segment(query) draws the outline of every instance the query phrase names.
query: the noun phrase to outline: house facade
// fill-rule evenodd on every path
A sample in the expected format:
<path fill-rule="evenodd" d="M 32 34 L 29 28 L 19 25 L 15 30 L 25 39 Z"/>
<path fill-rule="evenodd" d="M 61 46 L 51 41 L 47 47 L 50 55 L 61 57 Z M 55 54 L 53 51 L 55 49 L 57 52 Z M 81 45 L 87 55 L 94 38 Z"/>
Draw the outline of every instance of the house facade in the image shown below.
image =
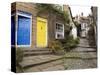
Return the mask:
<path fill-rule="evenodd" d="M 80 19 L 81 25 L 81 37 L 83 37 L 87 38 L 88 34 L 89 26 L 89 21 L 87 17 L 81 17 L 81 21 Z"/>
<path fill-rule="evenodd" d="M 58 39 L 58 40 L 60 39 L 64 39 L 65 36 L 64 31 L 65 26 L 64 25 L 64 20 L 60 14 L 54 14 L 56 13 L 51 14 L 45 10 L 44 11 L 43 13 L 38 13 L 40 9 L 37 6 L 37 4 L 21 2 L 14 2 L 16 3 L 12 3 L 11 8 L 11 15 L 12 13 L 11 18 L 11 45 L 14 46 L 22 48 L 26 48 L 26 47 L 30 49 L 37 48 L 44 48 L 48 47 L 49 43 L 53 40 Z M 66 10 L 67 9 L 66 7 L 68 6 L 65 6 Z"/>
<path fill-rule="evenodd" d="M 85 16 L 84 17 L 82 12 L 81 15 L 77 15 L 74 20 L 76 22 L 80 25 L 79 29 L 80 27 L 80 32 L 79 33 L 80 37 L 87 38 L 88 34 L 88 32 L 90 24 L 89 18 Z"/>
<path fill-rule="evenodd" d="M 71 35 L 72 35 L 75 40 L 77 37 L 77 28 L 74 23 L 71 11 L 71 9 L 67 4 L 67 8 L 65 5 L 65 9 L 67 10 L 64 10 L 68 13 L 69 17 L 69 22 L 70 20 L 69 24 L 72 28 L 70 34 Z"/>

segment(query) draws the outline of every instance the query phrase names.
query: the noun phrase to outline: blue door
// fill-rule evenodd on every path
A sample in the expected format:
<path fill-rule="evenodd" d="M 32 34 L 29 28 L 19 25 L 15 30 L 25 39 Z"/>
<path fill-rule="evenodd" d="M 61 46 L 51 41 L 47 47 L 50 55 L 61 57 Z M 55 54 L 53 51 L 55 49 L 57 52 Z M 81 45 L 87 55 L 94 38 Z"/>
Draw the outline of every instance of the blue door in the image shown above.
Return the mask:
<path fill-rule="evenodd" d="M 30 45 L 30 29 L 31 19 L 23 16 L 18 15 L 18 21 L 17 34 L 17 45 Z"/>
<path fill-rule="evenodd" d="M 11 45 L 15 45 L 15 20 L 14 16 L 11 16 Z"/>

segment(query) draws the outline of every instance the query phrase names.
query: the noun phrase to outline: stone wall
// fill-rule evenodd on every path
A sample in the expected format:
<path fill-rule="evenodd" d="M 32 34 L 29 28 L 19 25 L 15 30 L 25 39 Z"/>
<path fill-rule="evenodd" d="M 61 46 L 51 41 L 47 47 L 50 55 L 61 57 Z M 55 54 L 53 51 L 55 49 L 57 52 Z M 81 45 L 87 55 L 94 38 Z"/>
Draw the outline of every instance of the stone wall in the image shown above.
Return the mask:
<path fill-rule="evenodd" d="M 55 28 L 56 22 L 63 23 L 64 24 L 62 17 L 54 13 L 52 13 L 46 12 L 46 10 L 42 13 L 40 13 L 37 15 L 39 9 L 37 7 L 35 3 L 31 3 L 19 2 L 14 2 L 16 3 L 12 3 L 12 13 L 15 13 L 19 11 L 22 11 L 32 14 L 32 37 L 31 41 L 32 43 L 31 48 L 35 48 L 36 46 L 36 38 L 37 24 L 37 17 L 40 17 L 48 19 L 47 20 L 48 26 L 47 24 L 48 30 L 48 36 L 47 34 L 48 40 L 48 45 L 50 41 L 55 39 Z"/>

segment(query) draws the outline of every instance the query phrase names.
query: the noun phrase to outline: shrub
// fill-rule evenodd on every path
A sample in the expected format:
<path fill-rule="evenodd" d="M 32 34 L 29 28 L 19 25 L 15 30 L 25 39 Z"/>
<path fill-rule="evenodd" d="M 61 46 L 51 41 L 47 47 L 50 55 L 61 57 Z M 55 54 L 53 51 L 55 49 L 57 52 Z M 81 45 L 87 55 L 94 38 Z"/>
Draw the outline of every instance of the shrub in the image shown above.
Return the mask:
<path fill-rule="evenodd" d="M 73 36 L 69 36 L 64 40 L 62 42 L 63 46 L 66 51 L 70 51 L 69 50 L 76 47 L 77 45 L 78 43 L 79 45 L 79 38 L 74 39 Z"/>
<path fill-rule="evenodd" d="M 68 36 L 68 37 L 64 39 L 60 39 L 59 41 L 57 40 L 52 41 L 49 43 L 49 47 L 52 52 L 55 53 L 61 51 L 65 51 L 63 50 L 67 51 L 70 51 L 71 49 L 76 47 L 77 45 L 78 43 L 79 45 L 79 40 L 80 42 L 79 37 L 75 39 L 74 40 L 73 36 Z"/>
<path fill-rule="evenodd" d="M 59 40 L 53 40 L 55 41 L 51 41 L 49 44 L 49 47 L 52 52 L 55 53 L 59 52 L 60 51 L 64 51 L 63 47 L 61 43 L 62 42 L 57 41 Z"/>
<path fill-rule="evenodd" d="M 78 44 L 79 44 L 80 39 L 79 38 L 78 36 L 75 40 L 75 43 Z"/>

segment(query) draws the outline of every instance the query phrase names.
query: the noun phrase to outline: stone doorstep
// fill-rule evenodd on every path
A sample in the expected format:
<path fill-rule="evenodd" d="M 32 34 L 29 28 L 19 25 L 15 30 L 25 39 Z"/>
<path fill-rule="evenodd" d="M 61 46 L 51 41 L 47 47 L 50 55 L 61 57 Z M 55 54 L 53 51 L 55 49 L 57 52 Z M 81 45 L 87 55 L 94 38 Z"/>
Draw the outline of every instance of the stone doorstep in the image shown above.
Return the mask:
<path fill-rule="evenodd" d="M 48 49 L 37 49 L 39 50 L 33 49 L 35 50 L 22 50 L 25 52 L 37 52 L 42 51 L 40 52 L 45 51 L 52 51 Z"/>
<path fill-rule="evenodd" d="M 42 51 L 51 50 L 48 48 L 20 48 L 25 52 L 36 51 Z"/>
<path fill-rule="evenodd" d="M 53 51 L 45 50 L 40 50 L 42 51 L 38 50 L 37 51 L 35 50 L 31 51 L 24 51 L 24 53 L 40 53 L 47 52 L 51 52 Z"/>
<path fill-rule="evenodd" d="M 34 51 L 30 52 L 24 52 L 24 56 L 28 56 L 35 55 L 43 55 L 48 54 L 52 54 L 52 52 L 48 51 Z"/>
<path fill-rule="evenodd" d="M 36 56 L 24 57 L 23 61 L 20 63 L 23 68 L 32 67 L 30 66 L 35 66 L 43 64 L 52 62 L 58 60 L 62 59 L 64 57 L 60 56 L 56 56 L 50 55 L 52 56 L 49 55 L 47 56 Z"/>
<path fill-rule="evenodd" d="M 25 69 L 25 72 L 33 72 L 46 71 L 52 71 L 49 69 L 53 68 L 54 71 L 59 70 L 64 70 L 64 66 L 63 65 L 62 66 L 63 62 L 62 60 L 58 60 L 56 61 L 55 61 L 48 63 L 40 65 L 33 67 L 32 67 Z M 59 66 L 59 67 L 58 68 L 58 66 Z M 56 67 L 56 68 L 55 69 L 55 67 Z"/>

